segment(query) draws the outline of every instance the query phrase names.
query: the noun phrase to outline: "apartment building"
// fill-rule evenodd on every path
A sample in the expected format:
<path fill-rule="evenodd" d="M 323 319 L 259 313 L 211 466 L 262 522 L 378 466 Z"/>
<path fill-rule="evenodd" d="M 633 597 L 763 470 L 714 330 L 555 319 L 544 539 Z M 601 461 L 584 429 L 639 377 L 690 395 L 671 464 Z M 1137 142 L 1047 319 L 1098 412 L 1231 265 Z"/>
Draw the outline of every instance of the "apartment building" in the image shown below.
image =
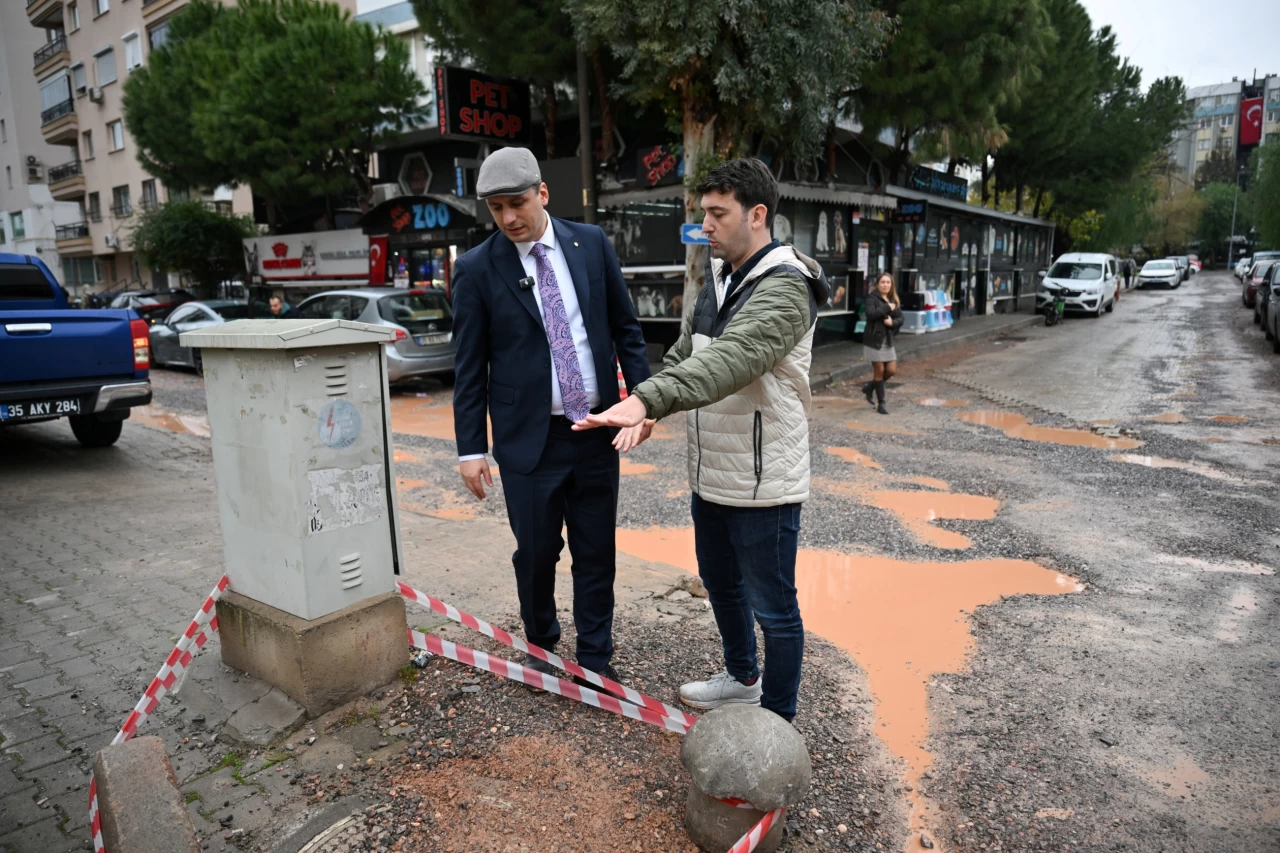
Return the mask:
<path fill-rule="evenodd" d="M 435 52 L 429 40 L 417 21 L 411 3 L 406 0 L 356 0 L 354 20 L 387 30 L 409 46 L 411 67 L 422 81 L 428 92 L 432 91 L 433 81 L 432 76 L 435 63 Z M 434 122 L 434 116 L 429 121 Z"/>
<path fill-rule="evenodd" d="M 164 270 L 150 269 L 131 247 L 131 232 L 139 213 L 169 199 L 165 187 L 142 168 L 123 116 L 122 91 L 129 74 L 145 64 L 150 53 L 166 42 L 170 18 L 185 5 L 186 0 L 25 0 L 26 25 L 39 33 L 45 44 L 33 56 L 30 83 L 38 94 L 35 110 L 21 120 L 36 124 L 45 143 L 57 149 L 45 174 L 51 198 L 76 204 L 79 216 L 73 221 L 56 225 L 55 246 L 64 266 L 79 270 L 83 282 L 91 269 L 94 283 L 80 290 L 97 293 L 131 289 L 165 289 L 178 283 Z M 248 189 L 218 188 L 209 199 L 221 208 L 239 213 L 252 212 L 252 198 Z"/>
<path fill-rule="evenodd" d="M 1280 143 L 1280 75 L 1273 75 L 1266 78 L 1264 86 L 1264 122 L 1262 132 L 1262 145 Z"/>
<path fill-rule="evenodd" d="M 44 141 L 35 117 L 40 110 L 39 93 L 32 79 L 33 62 L 39 64 L 42 51 L 48 50 L 46 33 L 28 25 L 23 6 L 17 3 L 0 3 L 0 251 L 34 255 L 43 259 L 62 283 L 76 285 L 85 272 L 73 266 L 64 270 L 55 246 L 56 228 L 80 220 L 78 204 L 53 200 L 46 183 L 48 165 L 60 162 L 63 150 Z"/>

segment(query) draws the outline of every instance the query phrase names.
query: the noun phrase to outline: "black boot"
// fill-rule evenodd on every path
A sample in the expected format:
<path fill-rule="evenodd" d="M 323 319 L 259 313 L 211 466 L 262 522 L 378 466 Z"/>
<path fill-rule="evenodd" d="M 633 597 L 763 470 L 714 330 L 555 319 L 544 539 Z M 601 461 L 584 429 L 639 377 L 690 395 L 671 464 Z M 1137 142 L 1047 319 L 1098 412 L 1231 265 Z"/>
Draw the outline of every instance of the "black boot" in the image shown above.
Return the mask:
<path fill-rule="evenodd" d="M 866 398 L 869 405 L 875 405 L 873 396 L 875 385 L 875 381 L 867 381 L 861 388 L 862 392 Z"/>
<path fill-rule="evenodd" d="M 885 406 L 885 381 L 882 380 L 875 383 L 875 393 L 878 403 L 877 409 L 878 413 L 886 415 L 889 413 Z"/>

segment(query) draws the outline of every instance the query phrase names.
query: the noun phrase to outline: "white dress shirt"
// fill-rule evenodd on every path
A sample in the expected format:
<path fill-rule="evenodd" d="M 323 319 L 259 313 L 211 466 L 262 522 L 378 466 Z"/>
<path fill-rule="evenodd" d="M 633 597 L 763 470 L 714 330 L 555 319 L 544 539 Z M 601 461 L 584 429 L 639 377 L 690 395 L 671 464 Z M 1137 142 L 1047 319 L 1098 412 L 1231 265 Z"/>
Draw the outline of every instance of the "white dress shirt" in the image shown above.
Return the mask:
<path fill-rule="evenodd" d="M 531 289 L 538 306 L 540 320 L 545 329 L 542 301 L 538 279 L 537 262 L 531 251 L 535 242 L 545 245 L 545 255 L 552 267 L 566 313 L 589 403 L 593 409 L 601 403 L 593 356 L 573 281 L 564 253 L 557 245 L 553 223 L 548 215 L 543 235 L 536 241 L 515 244 L 526 274 L 536 282 Z M 551 416 L 564 415 L 563 401 L 554 360 L 551 360 Z M 458 457 L 460 462 L 483 458 L 483 453 Z M 550 341 L 547 346 L 550 353 Z"/>

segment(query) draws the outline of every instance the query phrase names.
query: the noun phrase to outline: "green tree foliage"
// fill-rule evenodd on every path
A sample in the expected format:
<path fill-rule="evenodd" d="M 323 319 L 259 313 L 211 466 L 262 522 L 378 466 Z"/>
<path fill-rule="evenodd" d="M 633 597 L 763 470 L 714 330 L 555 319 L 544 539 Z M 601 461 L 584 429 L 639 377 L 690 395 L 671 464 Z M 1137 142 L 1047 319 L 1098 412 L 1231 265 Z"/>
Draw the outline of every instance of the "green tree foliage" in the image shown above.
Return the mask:
<path fill-rule="evenodd" d="M 871 67 L 855 97 L 856 112 L 870 144 L 886 129 L 893 131 L 895 141 L 890 166 L 898 180 L 918 148 L 928 153 L 975 160 L 1006 141 L 997 110 L 1015 101 L 1039 76 L 1039 68 L 1053 40 L 1053 31 L 1042 0 L 970 0 L 961 4 L 951 0 L 882 0 L 881 7 L 897 21 L 898 29 L 882 58 Z"/>
<path fill-rule="evenodd" d="M 555 85 L 575 79 L 576 72 L 576 51 L 573 27 L 559 0 L 411 0 L 415 14 L 433 44 L 446 62 L 462 64 L 499 77 L 512 77 L 533 82 L 542 90 L 546 123 L 548 157 L 558 154 L 555 134 L 556 104 Z"/>
<path fill-rule="evenodd" d="M 1157 189 L 1157 197 L 1151 209 L 1152 226 L 1144 242 L 1154 255 L 1161 256 L 1184 252 L 1195 237 L 1206 201 L 1189 186 L 1182 184 L 1171 184 L 1157 179 L 1153 184 Z"/>
<path fill-rule="evenodd" d="M 210 0 L 195 0 L 174 19 L 171 41 L 152 53 L 151 64 L 135 71 L 125 85 L 125 119 L 140 148 L 140 160 L 147 169 L 176 187 L 206 189 L 221 183 L 246 183 L 270 202 L 299 201 L 356 190 L 366 206 L 372 194 L 368 163 L 377 147 L 423 116 L 424 88 L 409 66 L 408 46 L 399 39 L 352 20 L 349 12 L 334 4 L 309 0 L 247 0 L 225 8 Z"/>
<path fill-rule="evenodd" d="M 220 282 L 241 277 L 245 274 L 243 240 L 257 233 L 251 218 L 218 213 L 199 200 L 178 200 L 141 212 L 132 235 L 134 249 L 145 258 L 150 266 L 178 273 L 195 285 L 197 293 L 201 298 L 213 297 Z"/>
<path fill-rule="evenodd" d="M 1280 145 L 1262 145 L 1251 155 L 1249 171 L 1250 178 L 1249 197 L 1253 223 L 1256 227 L 1262 248 L 1269 249 L 1280 248 Z M 1244 230 L 1237 226 L 1236 233 L 1241 234 Z"/>
<path fill-rule="evenodd" d="M 1099 75 L 1098 60 L 1115 41 L 1108 28 L 1094 34 L 1088 13 L 1077 0 L 1043 0 L 1052 29 L 1052 43 L 1039 62 L 1037 79 L 1025 86 L 1020 98 L 1006 100 L 996 111 L 998 123 L 1008 134 L 1008 141 L 996 152 L 994 174 L 997 187 L 1014 191 L 1014 209 L 1021 211 L 1024 187 L 1039 188 L 1051 183 L 1062 160 L 1091 118 Z"/>
<path fill-rule="evenodd" d="M 866 0 L 734 0 L 730 2 L 671 3 L 666 0 L 563 0 L 581 43 L 606 45 L 621 68 L 616 89 L 640 104 L 659 104 L 683 138 L 686 187 L 722 158 L 755 153 L 765 144 L 782 157 L 809 161 L 818 153 L 843 99 L 854 89 L 886 39 L 890 22 Z M 686 309 L 690 311 L 702 276 L 705 252 L 691 245 L 686 254 Z M 692 193 L 686 189 L 686 219 L 691 222 L 700 219 Z"/>
<path fill-rule="evenodd" d="M 1234 217 L 1236 235 L 1247 233 L 1251 226 L 1248 221 L 1249 205 L 1245 193 L 1240 193 L 1234 183 L 1209 183 L 1196 193 L 1203 202 L 1196 233 L 1202 246 L 1208 249 L 1216 259 L 1228 244 Z"/>
<path fill-rule="evenodd" d="M 1208 158 L 1199 165 L 1195 172 L 1195 189 L 1200 190 L 1211 184 L 1217 183 L 1224 184 L 1230 184 L 1239 178 L 1234 151 L 1223 148 L 1215 148 L 1210 154 Z"/>

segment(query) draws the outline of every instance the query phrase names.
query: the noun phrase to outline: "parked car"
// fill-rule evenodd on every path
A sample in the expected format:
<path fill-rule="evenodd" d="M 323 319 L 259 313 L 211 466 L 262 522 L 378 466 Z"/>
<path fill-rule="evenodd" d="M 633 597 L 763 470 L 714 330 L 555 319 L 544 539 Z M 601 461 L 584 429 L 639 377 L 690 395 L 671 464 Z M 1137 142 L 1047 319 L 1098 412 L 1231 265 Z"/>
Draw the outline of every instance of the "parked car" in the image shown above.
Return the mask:
<path fill-rule="evenodd" d="M 1113 310 L 1119 284 L 1118 270 L 1120 265 L 1113 255 L 1099 253 L 1068 253 L 1059 257 L 1043 276 L 1037 292 L 1037 311 L 1041 310 L 1059 294 L 1065 299 L 1066 310 L 1092 313 L 1098 316 Z"/>
<path fill-rule="evenodd" d="M 1253 323 L 1266 329 L 1265 321 L 1266 321 L 1268 307 L 1272 294 L 1268 283 L 1274 275 L 1277 267 L 1280 267 L 1280 263 L 1273 261 L 1261 280 L 1256 287 Z"/>
<path fill-rule="evenodd" d="M 455 344 L 452 333 L 453 316 L 450 302 L 443 291 L 432 289 L 360 288 L 319 294 L 301 303 L 290 314 L 290 318 L 313 319 L 342 319 L 391 327 L 397 338 L 386 346 L 388 381 L 394 383 L 417 377 L 432 376 L 452 385 L 454 377 Z"/>
<path fill-rule="evenodd" d="M 1252 256 L 1246 256 L 1239 259 L 1235 264 L 1233 268 L 1233 273 L 1238 279 L 1242 280 L 1252 263 Z"/>
<path fill-rule="evenodd" d="M 1172 260 L 1176 263 L 1179 269 L 1182 281 L 1188 281 L 1190 277 L 1190 267 L 1188 259 L 1184 256 L 1170 256 L 1165 259 Z"/>
<path fill-rule="evenodd" d="M 1202 271 L 1203 266 L 1197 255 L 1192 254 L 1187 256 L 1190 266 L 1192 274 L 1196 274 Z"/>
<path fill-rule="evenodd" d="M 150 353 L 146 323 L 130 308 L 71 310 L 66 294 L 44 262 L 33 256 L 0 252 L 0 427 L 68 417 L 73 434 L 83 446 L 102 447 L 116 443 L 132 407 L 150 403 L 152 394 L 148 371 Z"/>
<path fill-rule="evenodd" d="M 194 295 L 185 290 L 180 289 L 169 291 L 132 291 L 115 294 L 108 306 L 112 308 L 132 308 L 145 320 L 150 324 L 165 319 L 172 310 L 182 304 L 194 300 Z"/>
<path fill-rule="evenodd" d="M 1243 287 L 1242 298 L 1246 307 L 1255 309 L 1255 322 L 1259 321 L 1256 310 L 1258 288 L 1265 277 L 1270 267 L 1277 261 L 1264 259 L 1254 263 L 1251 272 L 1245 280 Z"/>
<path fill-rule="evenodd" d="M 1155 285 L 1162 285 L 1171 289 L 1179 287 L 1181 283 L 1181 273 L 1174 261 L 1170 259 L 1148 260 L 1144 265 L 1137 278 L 1137 287 L 1142 288 Z"/>
<path fill-rule="evenodd" d="M 1264 331 L 1267 339 L 1271 342 L 1274 353 L 1280 354 L 1280 292 L 1276 292 L 1280 287 L 1280 263 L 1275 263 L 1272 267 L 1264 285 L 1269 292 L 1266 312 L 1263 318 Z"/>
<path fill-rule="evenodd" d="M 153 364 L 166 366 L 179 365 L 190 367 L 202 373 L 202 358 L 198 348 L 184 347 L 178 339 L 182 333 L 220 324 L 236 319 L 259 318 L 271 318 L 267 304 L 259 302 L 250 303 L 234 300 L 189 301 L 177 308 L 163 320 L 150 327 L 150 341 Z"/>

